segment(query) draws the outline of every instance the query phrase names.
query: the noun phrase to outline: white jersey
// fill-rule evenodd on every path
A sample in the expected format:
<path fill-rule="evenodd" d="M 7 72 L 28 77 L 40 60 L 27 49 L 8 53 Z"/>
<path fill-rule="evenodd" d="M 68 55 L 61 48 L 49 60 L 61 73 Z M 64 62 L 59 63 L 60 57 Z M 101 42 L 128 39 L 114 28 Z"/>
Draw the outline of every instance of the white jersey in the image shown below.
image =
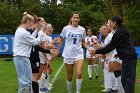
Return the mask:
<path fill-rule="evenodd" d="M 52 37 L 48 35 L 45 35 L 45 40 L 47 43 L 51 43 L 52 41 Z"/>
<path fill-rule="evenodd" d="M 109 61 L 113 61 L 111 62 L 117 61 L 121 63 L 121 61 L 118 57 L 117 59 L 114 57 L 117 53 L 116 49 L 112 50 L 109 54 L 109 58 L 108 56 Z M 104 45 L 105 43 L 105 46 L 110 43 L 111 39 L 112 39 L 114 31 L 110 32 L 112 33 L 109 33 L 105 40 Z"/>
<path fill-rule="evenodd" d="M 52 37 L 48 35 L 46 35 L 42 30 L 38 35 L 40 36 L 38 37 L 43 37 L 43 41 L 47 41 L 45 42 L 50 43 L 52 42 Z M 40 62 L 40 63 L 45 64 L 45 60 L 46 62 L 45 58 L 46 60 L 44 53 L 40 52 L 39 51 L 39 56 L 41 61 Z M 51 60 L 51 55 L 49 54 L 47 54 L 47 59 L 50 60 Z"/>
<path fill-rule="evenodd" d="M 93 49 L 94 51 L 94 40 L 95 42 L 98 38 L 94 35 L 90 36 L 92 37 L 87 36 L 85 39 L 85 41 L 92 51 Z M 86 50 L 86 56 L 87 58 L 91 57 L 91 56 L 88 50 Z M 92 58 L 95 58 L 95 56 L 92 56 Z"/>
<path fill-rule="evenodd" d="M 48 43 L 50 44 L 52 41 L 52 37 L 48 35 L 47 36 L 46 34 L 45 39 L 47 42 Z M 51 55 L 47 53 L 47 58 L 48 60 L 52 60 L 52 56 Z"/>
<path fill-rule="evenodd" d="M 84 53 L 82 47 L 82 39 L 86 38 L 86 33 L 85 28 L 84 28 L 80 26 L 79 26 L 75 28 L 70 25 L 66 26 L 65 26 L 62 31 L 60 35 L 61 37 L 65 38 L 65 46 L 63 51 L 62 56 L 66 58 L 72 58 L 83 57 L 84 55 Z"/>
<path fill-rule="evenodd" d="M 38 38 L 41 38 L 41 41 L 46 41 L 45 36 L 46 36 L 45 32 L 41 31 L 39 31 L 38 34 Z"/>
<path fill-rule="evenodd" d="M 38 38 L 41 38 L 42 41 L 47 41 L 45 37 L 46 37 L 46 36 L 45 32 L 41 31 L 39 31 L 38 34 Z M 45 55 L 41 52 L 39 52 L 40 63 L 45 64 L 46 59 L 45 61 Z"/>

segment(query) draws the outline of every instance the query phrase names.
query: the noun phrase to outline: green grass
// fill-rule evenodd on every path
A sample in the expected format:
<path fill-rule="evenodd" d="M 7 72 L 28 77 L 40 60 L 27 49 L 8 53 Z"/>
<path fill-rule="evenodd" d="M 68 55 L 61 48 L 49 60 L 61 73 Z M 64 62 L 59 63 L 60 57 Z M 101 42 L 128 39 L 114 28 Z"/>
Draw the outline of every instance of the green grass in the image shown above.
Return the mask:
<path fill-rule="evenodd" d="M 0 93 L 17 93 L 18 89 L 18 83 L 17 76 L 13 62 L 9 62 L 5 61 L 5 58 L 0 58 Z M 87 64 L 85 60 L 83 71 L 83 83 L 81 93 L 103 93 L 100 91 L 104 88 L 101 87 L 101 85 L 103 81 L 103 76 L 101 70 L 99 73 L 99 79 L 97 80 L 93 78 L 93 80 L 89 80 L 88 77 L 87 68 Z M 60 74 L 59 74 L 57 79 L 54 83 L 53 89 L 49 92 L 52 93 L 67 93 L 66 88 L 66 73 L 65 66 L 64 66 L 61 71 Z M 54 75 L 58 69 L 61 65 L 63 61 L 64 60 L 60 57 L 56 59 L 53 63 L 53 72 L 51 76 L 52 79 Z M 74 68 L 73 83 L 73 92 L 71 93 L 75 93 L 76 83 L 75 84 L 76 80 L 76 74 L 75 74 L 76 72 Z M 135 79 L 140 79 L 140 60 L 138 60 L 137 69 L 137 78 Z M 140 93 L 140 82 L 136 82 L 136 89 L 135 93 Z M 93 72 L 93 77 L 95 77 L 94 70 Z"/>

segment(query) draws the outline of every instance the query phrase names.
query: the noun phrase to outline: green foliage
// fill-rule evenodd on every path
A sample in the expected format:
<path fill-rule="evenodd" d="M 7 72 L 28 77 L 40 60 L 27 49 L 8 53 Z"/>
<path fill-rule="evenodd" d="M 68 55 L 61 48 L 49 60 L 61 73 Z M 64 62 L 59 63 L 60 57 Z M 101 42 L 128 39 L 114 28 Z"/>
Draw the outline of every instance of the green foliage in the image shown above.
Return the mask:
<path fill-rule="evenodd" d="M 140 41 L 140 34 L 139 36 L 140 31 L 138 27 L 140 27 L 140 4 L 140 0 L 136 0 L 138 1 L 132 4 L 130 3 L 120 2 L 116 1 L 110 2 L 107 0 L 82 0 L 60 0 L 64 2 L 63 3 L 59 5 L 49 3 L 48 0 L 45 1 L 48 3 L 42 3 L 38 0 L 25 0 L 21 2 L 19 2 L 15 5 L 12 4 L 14 3 L 7 2 L 9 3 L 0 1 L 0 29 L 1 27 L 0 32 L 2 34 L 12 34 L 14 33 L 22 18 L 22 15 L 24 11 L 26 11 L 30 14 L 32 15 L 36 15 L 44 18 L 47 22 L 52 24 L 55 29 L 54 33 L 59 33 L 63 30 L 61 29 L 68 24 L 70 17 L 72 11 L 76 11 L 80 12 L 81 16 L 81 18 L 80 25 L 85 26 L 83 27 L 89 26 L 93 29 L 94 33 L 95 34 L 96 34 L 102 24 L 104 24 L 111 16 L 115 15 L 119 15 L 123 17 L 125 22 L 125 23 L 129 29 L 129 30 L 133 36 L 134 36 L 137 41 Z M 139 42 L 136 43 L 139 44 Z"/>
<path fill-rule="evenodd" d="M 3 34 L 7 34 L 14 33 L 15 30 L 13 29 L 16 29 L 18 25 L 20 22 L 20 16 L 21 16 L 19 12 L 18 13 L 17 8 L 10 5 L 5 5 L 7 4 L 0 3 L 0 7 L 1 5 L 0 10 L 0 33 Z"/>

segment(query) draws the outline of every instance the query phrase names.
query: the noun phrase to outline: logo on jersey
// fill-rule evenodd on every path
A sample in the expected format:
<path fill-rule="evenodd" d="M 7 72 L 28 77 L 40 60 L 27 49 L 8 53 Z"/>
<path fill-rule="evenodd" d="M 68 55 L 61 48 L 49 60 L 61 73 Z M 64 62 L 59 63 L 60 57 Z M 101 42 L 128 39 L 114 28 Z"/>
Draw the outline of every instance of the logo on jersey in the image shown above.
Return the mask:
<path fill-rule="evenodd" d="M 79 38 L 83 38 L 84 36 L 84 34 L 74 34 L 69 32 L 68 37 L 77 38 L 78 37 Z"/>

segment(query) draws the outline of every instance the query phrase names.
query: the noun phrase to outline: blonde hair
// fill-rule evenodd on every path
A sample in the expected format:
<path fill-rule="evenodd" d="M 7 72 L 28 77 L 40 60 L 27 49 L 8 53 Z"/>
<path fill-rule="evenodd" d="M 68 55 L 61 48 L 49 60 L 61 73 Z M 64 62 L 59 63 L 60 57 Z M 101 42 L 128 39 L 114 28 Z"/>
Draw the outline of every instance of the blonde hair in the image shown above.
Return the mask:
<path fill-rule="evenodd" d="M 52 25 L 48 23 L 47 26 L 48 27 L 53 28 Z"/>
<path fill-rule="evenodd" d="M 27 20 L 31 21 L 35 21 L 34 20 L 33 16 L 32 16 L 26 12 L 23 13 L 23 17 L 21 23 L 21 24 L 25 24 L 27 21 Z"/>

